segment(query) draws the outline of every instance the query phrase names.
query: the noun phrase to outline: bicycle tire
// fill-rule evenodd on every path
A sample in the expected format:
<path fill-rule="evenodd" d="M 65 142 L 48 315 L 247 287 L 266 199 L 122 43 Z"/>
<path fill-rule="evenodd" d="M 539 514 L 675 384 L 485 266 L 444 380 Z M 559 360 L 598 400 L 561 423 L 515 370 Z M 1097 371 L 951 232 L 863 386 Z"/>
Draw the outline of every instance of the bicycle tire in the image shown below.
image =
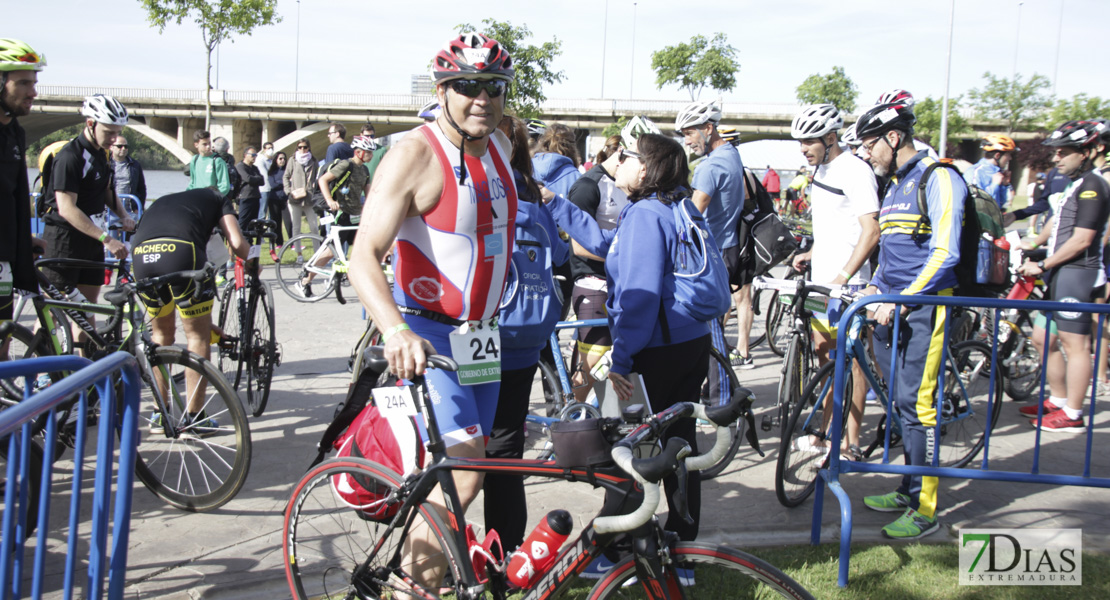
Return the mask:
<path fill-rule="evenodd" d="M 366 349 L 371 346 L 384 344 L 383 336 L 372 319 L 367 319 L 367 326 L 352 352 L 350 359 L 351 370 L 352 374 L 350 384 L 356 383 L 363 369 L 363 361 Z"/>
<path fill-rule="evenodd" d="M 766 321 L 767 343 L 771 351 L 779 357 L 784 357 L 789 341 L 789 326 L 784 326 L 789 320 L 785 318 L 788 308 L 779 301 L 779 291 L 773 290 L 766 314 Z"/>
<path fill-rule="evenodd" d="M 975 341 L 967 341 L 952 345 L 946 362 L 945 389 L 938 413 L 941 423 L 941 431 L 938 449 L 939 465 L 943 467 L 965 467 L 976 457 L 983 447 L 987 430 L 993 429 L 1001 413 L 1002 385 L 1001 377 L 995 374 L 993 394 L 990 386 L 991 370 L 991 348 L 986 343 Z M 993 399 L 990 415 L 986 411 L 991 395 Z"/>
<path fill-rule="evenodd" d="M 741 441 L 744 437 L 747 423 L 745 418 L 741 418 L 729 426 L 731 436 L 731 442 L 725 454 L 719 461 L 707 468 L 700 471 L 700 476 L 703 481 L 715 478 L 723 472 L 736 456 Z M 740 381 L 730 363 L 718 350 L 710 347 L 710 370 L 714 362 L 724 367 L 729 381 L 729 398 L 731 399 L 741 386 Z M 712 426 L 703 427 L 700 423 L 696 425 L 697 453 L 704 453 L 714 446 L 716 438 L 716 428 Z"/>
<path fill-rule="evenodd" d="M 335 281 L 334 274 L 327 276 L 325 281 L 320 281 L 324 274 L 318 273 L 313 281 L 313 294 L 307 297 L 298 291 L 295 286 L 307 273 L 306 265 L 325 243 L 324 238 L 313 234 L 300 234 L 289 239 L 278 251 L 279 259 L 275 264 L 275 272 L 277 280 L 284 291 L 297 301 L 310 303 L 317 302 L 327 297 L 335 289 Z M 296 264 L 298 255 L 304 259 L 304 264 Z M 305 247 L 312 247 L 311 251 L 305 257 L 304 252 Z M 302 247 L 302 253 L 297 252 L 297 245 Z"/>
<path fill-rule="evenodd" d="M 309 470 L 296 484 L 284 514 L 282 544 L 287 581 L 293 597 L 304 600 L 322 598 L 384 598 L 392 583 L 401 581 L 399 577 L 381 576 L 387 572 L 399 572 L 405 576 L 414 576 L 412 564 L 387 564 L 408 538 L 403 523 L 395 529 L 388 524 L 368 519 L 344 502 L 334 490 L 333 477 L 347 476 L 356 480 L 365 488 L 376 487 L 384 494 L 400 488 L 403 478 L 382 465 L 364 459 L 339 458 L 325 461 Z M 449 531 L 438 512 L 426 502 L 417 506 L 414 528 L 425 526 L 429 528 L 440 551 L 430 553 L 432 557 L 451 563 L 457 562 L 445 537 Z M 417 597 L 438 597 L 434 590 L 423 590 Z M 391 597 L 408 597 L 395 590 Z M 374 547 L 379 544 L 378 553 L 370 554 Z"/>
<path fill-rule="evenodd" d="M 190 512 L 204 512 L 213 510 L 229 502 L 241 489 L 248 475 L 252 452 L 250 431 L 246 414 L 238 397 L 222 375 L 210 362 L 181 348 L 164 346 L 157 348 L 151 370 L 167 376 L 170 392 L 167 396 L 168 417 L 179 435 L 167 437 L 152 412 L 140 415 L 140 426 L 147 428 L 137 449 L 136 475 L 152 492 L 174 506 Z M 196 371 L 207 386 L 203 403 L 204 414 L 217 421 L 218 428 L 202 429 L 185 422 L 185 400 L 189 393 L 183 386 L 185 370 Z M 154 408 L 153 376 L 148 372 L 144 375 L 143 410 Z"/>
<path fill-rule="evenodd" d="M 1018 329 L 1007 334 L 1017 336 L 1012 344 L 1006 344 L 1012 349 L 1005 357 L 1000 353 L 1001 368 L 1004 375 L 1004 387 L 1006 394 L 1016 401 L 1027 400 L 1036 394 L 1040 385 L 1042 366 L 1041 356 L 1032 341 L 1033 324 L 1028 311 L 1019 311 L 1013 322 Z M 1011 359 L 1015 362 L 1006 367 L 1005 361 Z M 1000 336 L 1001 328 L 1006 325 L 1000 323 Z"/>
<path fill-rule="evenodd" d="M 37 529 L 42 477 L 44 463 L 44 451 L 38 442 L 33 439 L 29 443 L 28 472 L 28 497 L 26 505 L 26 520 L 25 541 Z M 9 507 L 3 503 L 6 496 L 6 486 L 16 481 L 9 482 L 6 477 L 8 463 L 10 435 L 0 439 L 0 473 L 5 474 L 5 478 L 0 482 L 0 505 L 3 513 L 7 513 Z M 15 491 L 17 506 L 20 492 L 17 487 Z M 20 516 L 16 515 L 13 525 L 18 525 Z M 16 468 L 17 478 L 19 473 L 19 465 Z"/>
<path fill-rule="evenodd" d="M 776 496 L 782 505 L 789 508 L 796 507 L 806 500 L 814 490 L 819 470 L 827 463 L 828 453 L 817 453 L 797 448 L 798 440 L 821 429 L 820 424 L 814 425 L 813 420 L 822 418 L 815 407 L 824 395 L 832 393 L 832 379 L 836 365 L 835 361 L 829 361 L 819 369 L 806 385 L 798 402 L 794 404 L 787 423 L 783 429 L 776 463 L 775 486 Z M 851 399 L 852 375 L 850 371 L 846 373 L 847 381 L 843 398 Z M 847 416 L 843 414 L 843 423 L 847 423 Z"/>
<path fill-rule="evenodd" d="M 759 598 L 774 597 L 798 600 L 813 600 L 813 596 L 801 585 L 770 563 L 744 552 L 723 546 L 693 542 L 679 542 L 670 555 L 673 563 L 693 570 L 696 585 L 684 586 L 682 591 L 686 598 L 696 597 L 699 591 L 709 594 L 720 594 L 722 590 L 728 590 L 728 598 Z M 587 597 L 591 600 L 599 600 L 611 598 L 644 598 L 645 594 L 641 586 L 629 583 L 636 574 L 635 556 L 628 556 L 618 563 L 596 584 Z"/>
<path fill-rule="evenodd" d="M 748 344 L 749 356 L 752 349 L 763 343 L 767 337 L 767 331 L 765 326 L 756 333 L 759 319 L 755 319 L 753 314 L 752 330 L 749 334 L 749 340 Z M 770 297 L 770 294 L 765 295 L 761 289 L 756 289 L 752 291 L 752 302 L 753 312 L 756 307 L 760 309 L 758 314 L 765 314 L 770 306 L 765 299 Z M 739 310 L 736 309 L 737 325 L 739 328 Z"/>
<path fill-rule="evenodd" d="M 240 318 L 239 303 L 240 291 L 233 280 L 226 283 L 221 295 L 220 311 L 218 323 L 221 331 L 227 336 L 237 337 L 237 341 L 233 344 L 231 348 L 219 347 L 217 358 L 217 367 L 225 377 L 234 390 L 238 390 L 242 377 L 243 362 L 242 358 L 246 342 Z"/>
<path fill-rule="evenodd" d="M 52 347 L 43 336 L 34 333 L 26 327 L 13 323 L 9 339 L 7 360 L 17 360 L 55 355 Z M 22 401 L 25 388 L 25 377 L 20 377 L 0 379 L 0 395 L 3 399 L 2 405 L 10 405 Z M 61 381 L 63 373 L 48 373 L 52 381 Z M 37 383 L 32 381 L 32 390 L 36 389 Z"/>
<path fill-rule="evenodd" d="M 801 395 L 802 387 L 807 383 L 804 377 L 803 366 L 802 348 L 804 344 L 799 336 L 792 335 L 785 354 L 776 392 L 776 401 L 773 425 L 778 424 L 780 432 L 785 433 L 787 423 Z"/>
<path fill-rule="evenodd" d="M 268 402 L 277 353 L 276 333 L 274 311 L 268 283 L 258 282 L 257 291 L 252 291 L 250 296 L 253 300 L 248 308 L 252 324 L 248 333 L 250 340 L 245 356 L 241 357 L 241 364 L 245 362 L 247 403 L 253 417 L 259 417 L 263 414 Z"/>
<path fill-rule="evenodd" d="M 537 367 L 541 380 L 543 395 L 543 404 L 538 406 L 533 405 L 532 411 L 537 411 L 544 416 L 553 417 L 559 414 L 566 404 L 566 391 L 563 386 L 555 365 L 541 357 Z"/>

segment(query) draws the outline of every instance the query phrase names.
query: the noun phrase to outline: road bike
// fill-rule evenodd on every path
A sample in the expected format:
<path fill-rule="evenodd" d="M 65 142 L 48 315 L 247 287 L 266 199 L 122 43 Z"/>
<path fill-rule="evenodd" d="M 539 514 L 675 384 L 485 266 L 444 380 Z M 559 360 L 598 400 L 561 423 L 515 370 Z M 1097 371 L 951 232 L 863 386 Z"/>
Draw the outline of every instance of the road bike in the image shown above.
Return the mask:
<path fill-rule="evenodd" d="M 269 284 L 260 279 L 257 259 L 263 239 L 276 239 L 276 224 L 270 220 L 252 220 L 244 233 L 251 243 L 251 260 L 235 259 L 234 278 L 226 283 L 222 292 L 218 324 L 223 336 L 219 344 L 217 364 L 236 391 L 245 379 L 247 405 L 253 416 L 260 417 L 267 406 L 274 368 L 281 364 L 281 351 L 276 339 L 274 306 Z"/>
<path fill-rule="evenodd" d="M 682 402 L 645 419 L 642 406 L 625 409 L 631 423 L 625 427 L 619 419 L 598 422 L 603 449 L 612 442 L 612 464 L 565 468 L 547 460 L 449 458 L 434 413 L 428 410 L 426 386 L 420 376 L 409 387 L 392 389 L 413 418 L 425 419 L 430 460 L 422 470 L 402 476 L 374 462 L 355 458 L 329 459 L 312 468 L 297 483 L 286 509 L 282 534 L 286 578 L 294 598 L 436 598 L 446 595 L 461 599 L 491 597 L 499 600 L 519 591 L 509 585 L 504 557 L 486 534 L 486 543 L 479 543 L 467 521 L 451 474 L 456 471 L 528 475 L 588 483 L 606 490 L 604 506 L 575 539 L 549 552 L 557 553 L 552 567 L 519 593 L 527 600 L 562 597 L 591 562 L 606 552 L 625 556 L 589 591 L 588 598 L 607 598 L 628 595 L 662 598 L 691 597 L 708 588 L 715 598 L 727 589 L 729 597 L 813 598 L 802 586 L 770 564 L 741 551 L 711 544 L 679 542 L 675 534 L 664 531 L 655 515 L 660 502 L 660 481 L 673 473 L 678 479 L 677 493 L 671 500 L 686 515 L 686 473 L 718 460 L 730 443 L 728 424 L 740 417 L 750 397 L 739 397 L 721 407 Z M 634 459 L 632 448 L 661 439 L 668 427 L 680 418 L 701 418 L 716 425 L 717 441 L 707 455 L 691 457 L 688 443 L 672 438 L 656 457 Z M 353 482 L 379 499 L 351 506 L 336 490 Z M 456 369 L 454 361 L 434 355 L 428 359 L 431 368 Z M 437 485 L 444 498 L 445 514 L 427 500 Z M 378 370 L 387 369 L 379 351 L 374 352 Z"/>
<path fill-rule="evenodd" d="M 993 428 L 1001 412 L 1002 380 L 991 368 L 991 347 L 975 340 L 951 343 L 950 337 L 946 337 L 944 369 L 940 372 L 936 402 L 937 414 L 937 465 L 945 467 L 963 467 L 969 464 L 982 449 L 987 432 Z M 827 464 L 828 453 L 838 449 L 824 450 L 813 439 L 828 445 L 832 437 L 827 427 L 830 420 L 831 402 L 836 361 L 829 361 L 811 377 L 792 413 L 781 440 L 776 468 L 776 496 L 785 507 L 800 505 L 814 490 L 818 470 Z M 887 448 L 901 442 L 901 418 L 891 417 L 888 390 L 872 355 L 866 347 L 864 329 L 875 324 L 858 313 L 852 317 L 848 333 L 847 362 L 858 358 L 866 382 L 855 382 L 849 369 L 845 374 L 845 386 L 842 397 L 847 403 L 854 385 L 869 385 L 875 392 L 884 411 L 873 441 L 863 453 L 863 458 L 868 458 L 880 447 Z M 887 426 L 890 430 L 889 446 L 887 439 Z"/>
<path fill-rule="evenodd" d="M 342 304 L 346 303 L 342 289 L 347 284 L 348 260 L 339 236 L 341 232 L 358 230 L 358 225 L 346 226 L 335 225 L 335 216 L 327 215 L 321 219 L 321 225 L 332 224 L 326 238 L 310 233 L 304 233 L 291 237 L 278 251 L 278 260 L 275 264 L 276 277 L 283 290 L 299 302 L 317 302 L 325 298 L 335 291 L 337 300 Z M 308 285 L 301 284 L 311 273 L 314 277 Z"/>
<path fill-rule="evenodd" d="M 214 266 L 135 281 L 124 265 L 74 259 L 43 259 L 36 265 L 96 269 L 115 268 L 118 274 L 116 286 L 102 296 L 106 304 L 70 300 L 36 269 L 42 292 L 30 296 L 41 327 L 35 332 L 13 322 L 0 330 L 25 345 L 22 355 L 8 354 L 13 358 L 54 355 L 60 344 L 51 332 L 68 325 L 55 324 L 53 307 L 61 310 L 89 339 L 76 345 L 92 360 L 119 350 L 135 355 L 144 385 L 142 399 L 151 410 L 139 423 L 150 431 L 142 437 L 137 450 L 136 475 L 151 491 L 175 507 L 191 511 L 209 511 L 224 505 L 238 493 L 247 478 L 251 455 L 250 429 L 240 400 L 214 364 L 180 347 L 155 345 L 145 321 L 146 311 L 138 295 L 169 284 L 191 280 L 199 291 L 199 283 L 212 276 Z M 56 413 L 60 444 L 73 447 L 76 429 L 91 423 L 79 421 L 73 403 Z M 41 387 L 62 379 L 66 373 L 51 373 L 35 382 L 5 382 Z M 94 327 L 87 317 L 92 314 L 109 317 L 101 327 Z M 116 409 L 93 404 L 88 412 L 93 420 L 99 411 Z M 44 430 L 49 413 L 36 422 L 36 436 Z M 4 406 L 20 401 L 4 393 Z"/>

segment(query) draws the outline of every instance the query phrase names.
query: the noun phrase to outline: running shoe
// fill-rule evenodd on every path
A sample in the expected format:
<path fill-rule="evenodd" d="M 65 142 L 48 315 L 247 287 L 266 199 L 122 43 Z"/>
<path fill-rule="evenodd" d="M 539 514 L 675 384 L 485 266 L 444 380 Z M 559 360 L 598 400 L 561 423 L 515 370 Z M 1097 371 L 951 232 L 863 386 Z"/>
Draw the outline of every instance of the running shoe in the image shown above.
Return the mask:
<path fill-rule="evenodd" d="M 1042 427 L 1042 431 L 1061 432 L 1082 432 L 1086 429 L 1083 418 L 1073 419 L 1069 418 L 1064 410 L 1059 409 L 1054 412 L 1045 414 L 1043 418 Z M 1037 427 L 1037 419 L 1030 419 L 1031 426 Z"/>
<path fill-rule="evenodd" d="M 1044 407 L 1044 414 L 1046 417 L 1051 414 L 1060 410 L 1060 407 L 1056 406 L 1050 399 L 1045 399 L 1041 402 Z M 1019 408 L 1019 413 L 1026 416 L 1035 417 L 1038 415 L 1038 405 L 1032 405 Z"/>
<path fill-rule="evenodd" d="M 279 256 L 277 254 L 275 250 L 271 248 L 270 253 L 269 253 L 271 258 L 274 263 L 276 263 L 280 262 Z"/>
<path fill-rule="evenodd" d="M 901 540 L 915 540 L 929 535 L 939 530 L 939 521 L 935 518 L 930 518 L 911 508 L 907 508 L 903 514 L 895 521 L 882 529 L 882 535 L 887 538 Z"/>
<path fill-rule="evenodd" d="M 579 576 L 588 579 L 601 579 L 609 573 L 616 564 L 602 553 L 592 562 L 588 566 Z"/>
<path fill-rule="evenodd" d="M 149 430 L 153 432 L 158 431 L 162 431 L 163 427 L 163 415 L 160 411 L 152 412 L 149 422 Z"/>
<path fill-rule="evenodd" d="M 300 249 L 297 250 L 296 265 L 300 266 L 304 264 L 305 262 L 302 252 Z"/>
<path fill-rule="evenodd" d="M 864 504 L 869 508 L 881 512 L 895 512 L 902 511 L 910 507 L 911 498 L 907 495 L 896 491 L 887 494 L 874 496 L 868 496 L 864 498 Z"/>
<path fill-rule="evenodd" d="M 299 281 L 294 284 L 296 290 L 302 297 L 307 298 L 312 297 L 312 293 L 311 284 L 304 284 Z"/>
<path fill-rule="evenodd" d="M 802 452 L 818 454 L 823 454 L 828 452 L 829 448 L 827 445 L 816 445 L 808 434 L 795 440 L 795 446 L 798 451 Z"/>
<path fill-rule="evenodd" d="M 183 433 L 189 433 L 202 438 L 211 436 L 219 432 L 219 424 L 217 420 L 208 416 L 203 412 L 196 414 L 188 414 L 185 426 L 181 429 Z"/>
<path fill-rule="evenodd" d="M 730 363 L 733 367 L 744 370 L 754 369 L 754 362 L 751 356 L 744 356 L 734 351 L 730 356 Z"/>

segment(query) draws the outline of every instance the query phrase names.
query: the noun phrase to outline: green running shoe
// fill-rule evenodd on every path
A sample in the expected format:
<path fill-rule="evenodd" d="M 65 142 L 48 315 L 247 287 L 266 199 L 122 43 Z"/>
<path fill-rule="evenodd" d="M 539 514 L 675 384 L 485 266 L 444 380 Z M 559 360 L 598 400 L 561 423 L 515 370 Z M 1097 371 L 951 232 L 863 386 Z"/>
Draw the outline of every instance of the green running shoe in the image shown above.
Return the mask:
<path fill-rule="evenodd" d="M 929 518 L 910 507 L 895 521 L 882 529 L 882 535 L 887 538 L 901 540 L 916 540 L 936 532 L 939 528 L 939 521 L 935 518 Z"/>
<path fill-rule="evenodd" d="M 896 491 L 884 495 L 868 496 L 864 498 L 864 504 L 871 509 L 882 512 L 899 512 L 909 508 L 911 499 L 908 495 Z"/>

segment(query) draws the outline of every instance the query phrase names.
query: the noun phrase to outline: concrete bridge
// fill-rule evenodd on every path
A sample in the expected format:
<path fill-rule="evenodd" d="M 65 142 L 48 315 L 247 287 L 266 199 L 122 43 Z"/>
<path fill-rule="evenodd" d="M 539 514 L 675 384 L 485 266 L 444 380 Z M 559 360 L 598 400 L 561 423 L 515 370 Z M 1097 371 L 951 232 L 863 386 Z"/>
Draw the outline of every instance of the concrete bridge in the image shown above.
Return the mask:
<path fill-rule="evenodd" d="M 343 123 L 348 129 L 348 141 L 366 121 L 374 124 L 379 137 L 410 129 L 421 123 L 416 111 L 434 99 L 431 94 L 363 94 L 332 92 L 254 92 L 211 90 L 212 114 L 210 129 L 213 137 L 225 137 L 231 142 L 234 155 L 239 156 L 244 148 L 272 141 L 276 149 L 290 153 L 299 139 L 309 138 L 315 154 L 322 155 L 327 145 L 326 132 L 331 122 Z M 192 132 L 204 128 L 205 102 L 203 90 L 187 90 L 41 85 L 31 115 L 21 119 L 30 143 L 61 128 L 82 122 L 79 110 L 84 97 L 97 93 L 111 94 L 126 105 L 131 115 L 130 128 L 156 142 L 185 163 L 193 155 Z M 600 140 L 588 140 L 623 116 L 645 115 L 663 126 L 673 122 L 678 112 L 688 101 L 592 99 L 549 99 L 542 107 L 545 121 L 562 123 L 578 130 L 582 150 L 600 145 Z M 799 106 L 795 104 L 726 104 L 722 124 L 738 128 L 745 142 L 767 139 L 789 139 L 790 123 Z M 974 122 L 975 135 L 1000 130 L 993 124 Z M 1033 131 L 1014 134 L 1017 139 L 1034 137 Z"/>

